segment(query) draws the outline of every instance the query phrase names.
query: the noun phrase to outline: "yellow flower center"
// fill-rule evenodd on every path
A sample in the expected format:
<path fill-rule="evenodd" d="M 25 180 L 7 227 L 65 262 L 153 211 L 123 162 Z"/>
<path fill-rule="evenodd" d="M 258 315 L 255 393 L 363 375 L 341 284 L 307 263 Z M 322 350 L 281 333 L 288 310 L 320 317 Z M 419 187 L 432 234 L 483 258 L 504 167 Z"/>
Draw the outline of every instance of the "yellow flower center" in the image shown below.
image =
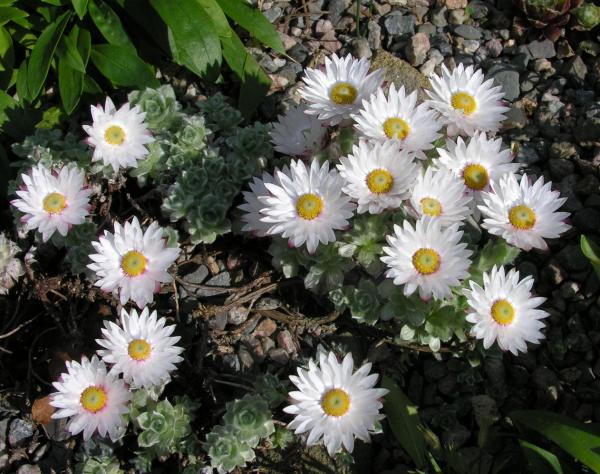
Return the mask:
<path fill-rule="evenodd" d="M 143 361 L 149 358 L 151 354 L 151 346 L 146 340 L 142 339 L 134 339 L 129 343 L 128 348 L 128 353 L 131 358 L 137 361 Z"/>
<path fill-rule="evenodd" d="M 434 198 L 426 197 L 420 200 L 423 215 L 424 214 L 433 217 L 439 216 L 442 212 L 442 207 L 440 201 Z"/>
<path fill-rule="evenodd" d="M 126 136 L 125 132 L 123 128 L 117 125 L 112 125 L 106 129 L 104 135 L 105 141 L 109 144 L 114 146 L 118 146 L 122 144 L 125 140 Z"/>
<path fill-rule="evenodd" d="M 451 102 L 452 108 L 462 110 L 465 115 L 470 115 L 474 113 L 477 107 L 476 101 L 473 96 L 465 92 L 457 92 L 452 95 Z"/>
<path fill-rule="evenodd" d="M 529 230 L 535 225 L 536 221 L 536 215 L 534 211 L 529 207 L 524 205 L 519 205 L 512 207 L 509 211 L 509 222 L 516 228 L 520 230 Z"/>
<path fill-rule="evenodd" d="M 347 392 L 341 389 L 331 389 L 322 397 L 321 404 L 323 410 L 328 416 L 339 417 L 345 415 L 349 411 L 350 405 L 350 398 Z"/>
<path fill-rule="evenodd" d="M 441 261 L 439 254 L 435 250 L 427 248 L 421 248 L 414 253 L 412 257 L 412 262 L 414 267 L 420 274 L 425 275 L 430 275 L 434 273 L 439 269 Z"/>
<path fill-rule="evenodd" d="M 88 386 L 82 393 L 80 397 L 80 402 L 84 409 L 92 413 L 96 413 L 101 410 L 106 406 L 107 398 L 107 393 L 102 387 L 98 386 Z"/>
<path fill-rule="evenodd" d="M 393 177 L 390 172 L 384 169 L 375 169 L 368 174 L 366 179 L 369 190 L 373 193 L 377 194 L 381 194 L 388 193 L 392 189 L 394 181 Z"/>
<path fill-rule="evenodd" d="M 330 98 L 333 103 L 340 105 L 344 105 L 353 104 L 357 98 L 358 92 L 356 88 L 351 84 L 347 82 L 337 82 L 331 89 L 330 94 Z"/>
<path fill-rule="evenodd" d="M 43 200 L 43 207 L 46 212 L 50 214 L 57 214 L 63 211 L 66 206 L 66 201 L 65 196 L 56 192 L 54 192 L 47 195 Z"/>
<path fill-rule="evenodd" d="M 324 204 L 322 200 L 317 194 L 308 193 L 300 196 L 296 203 L 296 211 L 300 217 L 306 220 L 312 220 L 316 218 L 321 214 L 323 210 Z"/>
<path fill-rule="evenodd" d="M 137 251 L 128 251 L 123 257 L 121 263 L 121 267 L 125 273 L 129 276 L 133 277 L 138 276 L 144 272 L 146 268 L 147 260 L 143 254 Z"/>
<path fill-rule="evenodd" d="M 492 306 L 491 311 L 492 318 L 499 324 L 504 326 L 512 323 L 515 317 L 515 309 L 511 303 L 504 299 L 500 299 L 495 302 Z"/>
<path fill-rule="evenodd" d="M 384 131 L 387 137 L 391 139 L 395 138 L 402 140 L 408 136 L 410 132 L 410 127 L 405 120 L 398 118 L 394 117 L 386 120 L 383 125 Z"/>
<path fill-rule="evenodd" d="M 465 167 L 463 171 L 463 177 L 465 185 L 471 189 L 477 191 L 481 190 L 488 184 L 489 178 L 487 170 L 485 167 L 479 164 L 472 164 Z"/>

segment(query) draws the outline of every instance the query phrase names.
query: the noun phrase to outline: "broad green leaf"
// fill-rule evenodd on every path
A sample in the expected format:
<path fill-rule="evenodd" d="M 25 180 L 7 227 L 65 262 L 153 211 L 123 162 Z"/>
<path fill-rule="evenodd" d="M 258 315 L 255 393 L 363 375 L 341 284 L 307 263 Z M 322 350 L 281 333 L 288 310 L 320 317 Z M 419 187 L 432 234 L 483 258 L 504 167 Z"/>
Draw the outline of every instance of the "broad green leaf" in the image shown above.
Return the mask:
<path fill-rule="evenodd" d="M 14 98 L 9 95 L 4 91 L 0 90 L 0 129 L 2 129 L 4 124 L 8 119 L 6 111 L 17 106 L 17 102 Z M 6 189 L 5 187 L 2 189 Z"/>
<path fill-rule="evenodd" d="M 13 72 L 15 57 L 13 44 L 11 35 L 5 28 L 0 26 L 0 87 L 6 89 L 13 76 Z"/>
<path fill-rule="evenodd" d="M 83 74 L 79 71 L 73 69 L 67 61 L 65 57 L 60 57 L 58 61 L 58 86 L 62 104 L 64 109 L 67 114 L 71 114 L 79 102 L 83 89 Z"/>
<path fill-rule="evenodd" d="M 170 42 L 173 58 L 176 62 L 186 67 L 199 76 L 204 76 L 217 70 L 221 62 L 221 47 L 218 35 L 211 18 L 197 1 L 174 2 L 170 0 L 150 0 L 151 4 L 170 29 Z"/>
<path fill-rule="evenodd" d="M 83 91 L 88 94 L 102 94 L 103 90 L 98 84 L 91 76 L 85 74 L 84 79 L 84 84 Z"/>
<path fill-rule="evenodd" d="M 590 261 L 598 277 L 600 278 L 600 249 L 594 242 L 590 240 L 584 235 L 582 235 L 580 241 L 580 245 L 582 252 Z"/>
<path fill-rule="evenodd" d="M 87 66 L 90 57 L 91 49 L 91 35 L 89 31 L 85 29 L 81 29 L 74 27 L 69 36 L 76 40 L 77 48 L 85 66 Z"/>
<path fill-rule="evenodd" d="M 56 48 L 72 12 L 66 12 L 45 28 L 39 37 L 32 51 L 28 61 L 27 70 L 28 95 L 25 99 L 31 101 L 37 98 L 45 82 Z"/>
<path fill-rule="evenodd" d="M 238 104 L 239 109 L 246 118 L 250 117 L 265 97 L 270 87 L 271 81 L 258 64 L 252 55 L 248 53 L 239 37 L 232 30 L 232 36 L 229 38 L 222 38 L 221 40 L 223 47 L 223 55 L 228 65 L 241 80 L 241 85 Z"/>
<path fill-rule="evenodd" d="M 385 398 L 384 408 L 388 422 L 396 438 L 402 447 L 410 456 L 417 468 L 421 469 L 425 467 L 427 463 L 427 452 L 424 437 L 421 431 L 421 422 L 419 417 L 417 408 L 402 391 L 391 378 L 384 376 L 381 385 L 390 391 Z"/>
<path fill-rule="evenodd" d="M 27 79 L 27 61 L 24 59 L 18 69 L 17 74 L 16 88 L 19 101 L 21 103 L 28 100 L 29 94 L 28 84 Z"/>
<path fill-rule="evenodd" d="M 84 74 L 85 72 L 85 65 L 79 52 L 74 38 L 64 35 L 61 40 L 57 49 L 57 55 L 62 62 L 69 65 L 69 67 Z"/>
<path fill-rule="evenodd" d="M 64 110 L 67 114 L 71 114 L 78 104 L 83 91 L 85 67 L 89 59 L 91 47 L 91 37 L 90 32 L 84 29 L 80 31 L 78 27 L 74 27 L 68 36 L 70 42 L 74 44 L 78 55 L 82 61 L 83 69 L 82 71 L 73 68 L 65 56 L 59 56 L 58 67 L 58 81 L 59 91 Z"/>
<path fill-rule="evenodd" d="M 0 26 L 5 25 L 6 23 L 28 17 L 30 15 L 26 12 L 18 8 L 10 7 L 0 7 Z"/>
<path fill-rule="evenodd" d="M 596 424 L 584 424 L 568 417 L 555 413 L 542 410 L 523 410 L 510 413 L 510 418 L 519 425 L 526 427 L 541 434 L 553 442 L 576 459 L 587 466 L 595 472 L 600 472 L 600 426 Z"/>
<path fill-rule="evenodd" d="M 214 27 L 217 33 L 220 38 L 229 38 L 232 34 L 231 28 L 227 19 L 221 7 L 216 0 L 196 0 L 211 19 Z"/>
<path fill-rule="evenodd" d="M 275 28 L 260 11 L 252 7 L 245 0 L 217 0 L 221 6 L 226 15 L 232 19 L 248 32 L 252 36 L 267 46 L 280 53 L 285 55 L 285 48 L 277 31 Z"/>
<path fill-rule="evenodd" d="M 519 440 L 519 443 L 528 462 L 530 470 L 533 474 L 546 474 L 552 472 L 556 474 L 564 474 L 560 463 L 557 457 L 549 451 L 527 442 L 523 440 Z"/>
<path fill-rule="evenodd" d="M 156 87 L 160 84 L 155 77 L 153 68 L 141 60 L 138 55 L 129 48 L 121 46 L 106 44 L 101 44 L 92 46 L 91 58 L 94 64 L 102 74 L 116 86 L 128 86 L 141 88 L 150 87 Z"/>
<path fill-rule="evenodd" d="M 110 44 L 135 49 L 118 16 L 107 3 L 102 0 L 91 0 L 89 4 L 89 9 L 90 15 L 94 23 L 102 35 Z"/>
<path fill-rule="evenodd" d="M 83 19 L 87 11 L 88 5 L 88 0 L 71 0 L 78 17 L 81 19 Z"/>

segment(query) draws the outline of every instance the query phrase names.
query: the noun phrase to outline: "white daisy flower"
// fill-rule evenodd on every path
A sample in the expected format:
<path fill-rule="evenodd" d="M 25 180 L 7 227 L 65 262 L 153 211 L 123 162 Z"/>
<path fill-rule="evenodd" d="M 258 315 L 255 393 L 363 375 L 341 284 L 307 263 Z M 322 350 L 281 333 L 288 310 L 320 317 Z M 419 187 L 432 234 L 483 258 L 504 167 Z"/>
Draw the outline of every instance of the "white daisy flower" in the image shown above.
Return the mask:
<path fill-rule="evenodd" d="M 98 253 L 90 255 L 90 259 L 95 262 L 87 266 L 95 272 L 98 279 L 94 284 L 104 291 L 113 292 L 119 291 L 120 303 L 125 304 L 130 299 L 136 303 L 138 307 L 142 308 L 153 301 L 153 293 L 160 290 L 160 283 L 168 283 L 173 280 L 166 270 L 176 260 L 180 252 L 179 248 L 167 247 L 166 241 L 163 237 L 163 229 L 154 221 L 144 233 L 136 216 L 130 222 L 126 222 L 123 227 L 116 221 L 114 225 L 114 233 L 104 231 L 104 236 L 100 237 L 98 242 L 91 242 Z"/>
<path fill-rule="evenodd" d="M 256 236 L 261 237 L 268 235 L 268 232 L 272 225 L 261 220 L 265 216 L 261 212 L 265 205 L 259 199 L 260 196 L 266 196 L 270 194 L 264 183 L 274 183 L 275 179 L 273 175 L 265 171 L 260 178 L 254 176 L 251 183 L 249 183 L 250 191 L 243 191 L 245 202 L 238 208 L 245 212 L 241 218 L 244 224 L 242 230 L 251 233 Z"/>
<path fill-rule="evenodd" d="M 447 150 L 438 147 L 439 161 L 442 166 L 452 171 L 454 175 L 463 180 L 468 192 L 477 200 L 482 191 L 488 191 L 491 185 L 503 175 L 518 171 L 521 165 L 512 162 L 513 157 L 509 149 L 502 149 L 502 139 L 488 139 L 484 132 L 476 132 L 466 144 L 461 137 L 457 137 L 457 143 L 447 139 Z"/>
<path fill-rule="evenodd" d="M 149 153 L 145 145 L 154 141 L 144 121 L 145 115 L 138 106 L 131 108 L 129 103 L 126 103 L 117 111 L 111 99 L 107 96 L 104 109 L 101 105 L 90 107 L 93 121 L 92 125 L 84 125 L 83 129 L 89 135 L 88 144 L 94 148 L 92 162 L 102 161 L 105 166 L 111 166 L 116 173 L 120 168 L 137 167 L 137 162 L 142 159 Z"/>
<path fill-rule="evenodd" d="M 401 206 L 403 199 L 408 197 L 410 188 L 416 180 L 420 168 L 413 160 L 412 155 L 405 151 L 400 151 L 393 141 L 370 143 L 362 139 L 358 145 L 353 147 L 353 153 L 346 157 L 342 157 L 337 167 L 346 182 L 342 190 L 358 202 L 358 213 L 366 213 L 376 214 L 388 209 L 393 209 Z"/>
<path fill-rule="evenodd" d="M 473 281 L 469 282 L 472 290 L 463 290 L 471 310 L 465 319 L 474 325 L 471 329 L 471 334 L 478 339 L 483 339 L 483 345 L 487 350 L 496 340 L 501 349 L 517 355 L 519 351 L 526 352 L 527 348 L 526 342 L 538 343 L 544 336 L 540 330 L 545 326 L 540 320 L 547 317 L 548 313 L 537 308 L 547 299 L 542 297 L 532 297 L 531 290 L 534 283 L 533 277 L 529 276 L 519 281 L 519 272 L 512 268 L 507 274 L 502 266 L 498 270 L 495 265 L 489 274 L 484 272 L 483 279 L 483 288 Z"/>
<path fill-rule="evenodd" d="M 72 226 L 82 224 L 90 210 L 89 197 L 93 191 L 86 186 L 84 172 L 72 166 L 63 166 L 58 173 L 39 164 L 30 170 L 29 174 L 22 174 L 23 187 L 15 193 L 20 197 L 10 203 L 25 215 L 21 219 L 25 224 L 27 230 L 37 229 L 42 235 L 43 241 L 47 241 L 57 230 L 64 237 Z"/>
<path fill-rule="evenodd" d="M 334 54 L 331 58 L 325 58 L 325 71 L 307 68 L 303 80 L 305 84 L 299 91 L 302 98 L 308 102 L 308 108 L 307 113 L 317 115 L 320 120 L 329 121 L 333 126 L 342 120 L 348 118 L 359 110 L 363 99 L 369 98 L 381 85 L 383 81 L 383 76 L 381 70 L 375 70 L 369 74 L 370 64 L 367 59 L 354 59 L 351 55 L 341 58 Z"/>
<path fill-rule="evenodd" d="M 386 98 L 384 91 L 380 88 L 367 100 L 362 100 L 362 109 L 353 118 L 360 133 L 370 139 L 382 141 L 391 140 L 396 140 L 402 150 L 416 153 L 418 158 L 426 159 L 425 151 L 434 148 L 433 142 L 441 136 L 438 132 L 442 125 L 437 121 L 435 112 L 431 110 L 427 104 L 416 105 L 417 101 L 417 90 L 406 96 L 404 86 L 397 90 L 393 82 L 390 87 Z"/>
<path fill-rule="evenodd" d="M 404 294 L 408 296 L 418 289 L 421 299 L 437 298 L 442 299 L 451 295 L 450 288 L 460 285 L 460 281 L 469 275 L 470 257 L 472 252 L 466 248 L 467 244 L 459 242 L 464 232 L 458 230 L 458 223 L 443 230 L 437 220 L 426 217 L 418 220 L 414 228 L 406 219 L 403 223 L 403 228 L 397 225 L 394 226 L 395 235 L 386 237 L 389 247 L 382 248 L 387 255 L 380 258 L 389 268 L 385 275 L 393 280 L 395 285 L 404 285 Z"/>
<path fill-rule="evenodd" d="M 7 294 L 17 281 L 24 273 L 24 269 L 21 260 L 14 256 L 21 251 L 18 245 L 6 237 L 4 233 L 0 233 L 0 294 L 5 295 Z"/>
<path fill-rule="evenodd" d="M 50 405 L 58 408 L 51 418 L 64 418 L 69 417 L 68 430 L 73 436 L 83 431 L 84 440 L 88 440 L 96 430 L 103 437 L 108 434 L 112 441 L 119 439 L 126 427 L 126 422 L 123 416 L 128 412 L 128 403 L 131 398 L 131 393 L 126 387 L 124 382 L 114 374 L 108 373 L 104 363 L 94 355 L 90 361 L 86 358 L 82 359 L 81 363 L 73 361 L 66 361 L 67 373 L 62 374 L 58 382 L 52 383 L 57 391 L 51 394 Z"/>
<path fill-rule="evenodd" d="M 564 222 L 570 215 L 566 212 L 556 212 L 567 199 L 561 198 L 559 192 L 551 190 L 551 182 L 544 183 L 542 176 L 531 186 L 527 175 L 522 176 L 519 183 L 515 174 L 508 174 L 492 187 L 493 191 L 482 195 L 483 204 L 478 207 L 484 217 L 482 225 L 489 233 L 500 236 L 510 244 L 527 251 L 533 248 L 544 250 L 548 248 L 544 238 L 557 238 L 572 227 Z"/>
<path fill-rule="evenodd" d="M 442 228 L 450 225 L 464 221 L 471 213 L 471 196 L 465 192 L 465 187 L 462 181 L 449 171 L 443 168 L 439 169 L 429 166 L 425 172 L 420 174 L 412 190 L 410 201 L 410 212 L 417 218 L 427 216 L 439 221 Z"/>
<path fill-rule="evenodd" d="M 367 363 L 353 373 L 353 356 L 348 352 L 340 365 L 333 352 L 319 354 L 319 368 L 313 360 L 309 360 L 309 370 L 298 368 L 298 376 L 289 377 L 299 390 L 288 393 L 292 404 L 284 408 L 284 411 L 295 416 L 288 426 L 298 434 L 308 432 L 307 445 L 312 446 L 322 441 L 331 457 L 343 446 L 349 453 L 354 450 L 354 438 L 358 438 L 366 442 L 370 441 L 370 432 L 375 431 L 375 422 L 385 417 L 379 413 L 382 406 L 381 398 L 388 393 L 388 389 L 374 388 L 379 374 L 369 374 L 372 363 Z"/>
<path fill-rule="evenodd" d="M 260 212 L 264 215 L 261 221 L 272 225 L 267 234 L 280 234 L 289 240 L 290 245 L 298 247 L 306 243 L 309 252 L 314 253 L 319 243 L 325 244 L 335 241 L 334 230 L 344 229 L 349 226 L 348 220 L 353 214 L 355 206 L 346 195 L 342 193 L 343 180 L 336 170 L 330 170 L 328 161 L 321 166 L 314 159 L 309 169 L 301 160 L 291 162 L 289 175 L 281 171 L 275 171 L 275 183 L 264 183 L 270 195 L 257 197 L 264 205 Z"/>
<path fill-rule="evenodd" d="M 442 64 L 442 77 L 435 74 L 430 75 L 432 90 L 425 90 L 430 98 L 428 104 L 442 115 L 442 120 L 448 127 L 448 134 L 465 133 L 472 136 L 478 130 L 489 132 L 494 132 L 498 130 L 501 122 L 505 119 L 505 114 L 509 109 L 502 101 L 504 94 L 501 86 L 493 86 L 493 78 L 484 82 L 484 76 L 481 70 L 474 70 L 473 65 L 465 68 L 463 64 L 459 64 L 451 73 Z"/>
<path fill-rule="evenodd" d="M 292 106 L 284 115 L 278 115 L 278 122 L 273 123 L 273 128 L 271 132 L 271 140 L 275 150 L 281 153 L 293 156 L 309 156 L 321 150 L 326 139 L 327 129 L 325 125 L 315 117 L 306 113 L 306 106 Z"/>
<path fill-rule="evenodd" d="M 244 224 L 242 228 L 243 231 L 249 232 L 258 237 L 262 237 L 267 236 L 272 224 L 264 222 L 261 219 L 266 216 L 261 211 L 265 206 L 259 199 L 260 196 L 268 196 L 271 194 L 264 183 L 274 184 L 280 184 L 277 178 L 278 169 L 275 169 L 275 176 L 265 171 L 263 173 L 261 178 L 253 177 L 252 182 L 249 183 L 250 191 L 242 191 L 245 200 L 243 204 L 237 207 L 245 212 L 241 218 Z M 289 168 L 286 164 L 283 168 L 282 173 L 288 176 L 290 173 Z"/>
<path fill-rule="evenodd" d="M 105 328 L 102 329 L 103 339 L 96 339 L 97 343 L 104 348 L 97 351 L 104 362 L 112 364 L 111 373 L 122 374 L 125 381 L 132 384 L 133 388 L 148 388 L 170 381 L 170 372 L 176 369 L 175 365 L 184 359 L 179 355 L 184 349 L 175 345 L 181 337 L 171 337 L 176 325 L 166 325 L 165 317 L 158 319 L 155 309 L 151 314 L 146 306 L 139 315 L 134 308 L 129 314 L 125 309 L 121 309 L 121 326 L 109 321 L 105 321 Z"/>

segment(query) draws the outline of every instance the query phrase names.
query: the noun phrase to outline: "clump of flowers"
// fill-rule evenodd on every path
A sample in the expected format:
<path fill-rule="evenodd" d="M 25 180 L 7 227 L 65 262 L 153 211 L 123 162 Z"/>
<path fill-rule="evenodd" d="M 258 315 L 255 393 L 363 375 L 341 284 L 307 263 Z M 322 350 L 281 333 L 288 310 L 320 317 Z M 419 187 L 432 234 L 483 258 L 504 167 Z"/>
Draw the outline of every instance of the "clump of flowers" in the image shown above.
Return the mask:
<path fill-rule="evenodd" d="M 242 206 L 244 229 L 259 237 L 274 237 L 270 248 L 274 264 L 288 276 L 305 273 L 305 287 L 320 293 L 326 292 L 338 310 L 348 309 L 354 318 L 369 325 L 388 320 L 398 329 L 398 340 L 426 344 L 436 352 L 443 344 L 465 341 L 469 335 L 483 338 L 486 349 L 496 339 L 503 350 L 526 349 L 523 341 L 536 342 L 543 338 L 541 318 L 521 309 L 541 302 L 527 293 L 520 294 L 518 302 L 506 297 L 514 309 L 514 327 L 536 327 L 528 336 L 501 327 L 495 339 L 474 315 L 464 318 L 470 304 L 462 291 L 479 284 L 498 268 L 511 263 L 520 250 L 547 249 L 546 239 L 555 239 L 568 230 L 567 213 L 557 211 L 565 201 L 542 177 L 533 183 L 528 174 L 519 174 L 521 167 L 495 134 L 509 109 L 502 101 L 503 89 L 472 66 L 458 65 L 452 72 L 442 65 L 441 75 L 432 74 L 429 99 L 418 105 L 416 92 L 408 94 L 401 85 L 391 85 L 387 91 L 381 85 L 379 71 L 368 71 L 364 61 L 349 57 L 326 60 L 325 71 L 307 69 L 300 95 L 305 101 L 305 113 L 317 117 L 328 130 L 333 146 L 314 150 L 315 139 L 310 147 L 286 148 L 284 152 L 307 158 L 305 149 L 312 149 L 312 162 L 282 161 L 282 168 L 253 179 Z M 492 314 L 493 300 L 485 311 L 481 306 L 475 314 Z M 281 130 L 272 139 L 278 145 L 283 142 Z M 289 112 L 298 124 L 299 108 Z M 445 144 L 438 139 L 442 130 L 448 135 Z M 336 165 L 340 175 L 334 175 L 328 162 Z M 351 133 L 352 119 L 359 134 Z M 286 116 L 278 118 L 280 125 L 287 122 Z M 289 240 L 287 248 L 279 237 Z"/>

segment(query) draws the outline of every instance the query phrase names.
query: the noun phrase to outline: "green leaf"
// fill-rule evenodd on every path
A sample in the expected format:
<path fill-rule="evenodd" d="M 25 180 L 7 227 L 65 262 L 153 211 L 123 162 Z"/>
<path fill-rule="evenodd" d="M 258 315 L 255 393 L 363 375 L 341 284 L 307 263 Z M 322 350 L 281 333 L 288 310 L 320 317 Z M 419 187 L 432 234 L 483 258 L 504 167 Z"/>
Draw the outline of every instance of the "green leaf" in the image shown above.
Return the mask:
<path fill-rule="evenodd" d="M 600 278 L 600 249 L 594 242 L 590 240 L 584 235 L 582 235 L 580 241 L 580 245 L 582 252 L 590 261 L 598 277 Z"/>
<path fill-rule="evenodd" d="M 72 12 L 66 12 L 45 28 L 39 37 L 32 51 L 28 61 L 27 70 L 27 85 L 28 95 L 24 99 L 30 101 L 34 100 L 40 93 L 47 76 L 54 53 Z"/>
<path fill-rule="evenodd" d="M 81 19 L 83 19 L 87 11 L 88 5 L 88 0 L 71 0 L 78 17 Z"/>
<path fill-rule="evenodd" d="M 85 72 L 85 66 L 82 58 L 77 48 L 77 46 L 73 38 L 66 35 L 62 37 L 57 50 L 57 55 L 62 62 L 69 65 L 69 67 L 84 74 Z"/>
<path fill-rule="evenodd" d="M 23 60 L 17 71 L 17 76 L 16 87 L 18 98 L 21 103 L 28 100 L 29 95 L 29 91 L 27 79 L 28 74 L 27 73 L 27 60 Z"/>
<path fill-rule="evenodd" d="M 218 0 L 218 1 L 226 15 L 232 19 L 248 32 L 252 36 L 267 46 L 280 53 L 285 55 L 285 48 L 277 31 L 275 28 L 260 11 L 250 6 L 243 0 Z"/>
<path fill-rule="evenodd" d="M 0 90 L 0 129 L 2 129 L 4 124 L 8 119 L 7 110 L 17 107 L 17 102 L 14 98 L 9 95 L 4 91 Z M 6 190 L 6 187 L 1 188 Z M 7 174 L 5 175 L 2 176 L 8 176 Z"/>
<path fill-rule="evenodd" d="M 199 76 L 214 75 L 216 70 L 221 63 L 222 58 L 220 41 L 212 19 L 200 5 L 197 1 L 174 2 L 170 0 L 150 0 L 151 4 L 170 29 L 169 41 L 173 58 L 177 63 L 186 67 Z"/>
<path fill-rule="evenodd" d="M 0 7 L 0 26 L 2 26 L 9 22 L 25 18 L 29 16 L 27 12 L 17 8 L 11 7 Z"/>
<path fill-rule="evenodd" d="M 579 461 L 587 466 L 595 472 L 600 472 L 600 426 L 596 424 L 585 424 L 559 414 L 542 410 L 524 410 L 511 412 L 510 418 L 519 425 L 526 427 L 543 435 Z"/>
<path fill-rule="evenodd" d="M 229 39 L 223 38 L 221 40 L 223 47 L 223 55 L 228 65 L 241 80 L 241 85 L 238 104 L 239 109 L 246 118 L 250 117 L 267 94 L 271 84 L 271 80 L 260 67 L 252 55 L 248 53 L 239 37 L 232 30 L 232 35 Z"/>
<path fill-rule="evenodd" d="M 58 68 L 58 81 L 59 91 L 64 110 L 67 114 L 71 114 L 78 104 L 83 92 L 84 84 L 85 68 L 89 59 L 91 47 L 91 37 L 90 32 L 84 29 L 80 31 L 78 27 L 74 27 L 68 36 L 69 42 L 73 44 L 82 63 L 83 69 L 79 70 L 73 68 L 67 58 L 63 56 L 59 57 Z"/>
<path fill-rule="evenodd" d="M 107 3 L 102 0 L 91 0 L 89 4 L 89 9 L 90 15 L 94 23 L 102 35 L 110 44 L 129 48 L 135 51 L 135 49 L 118 16 Z"/>
<path fill-rule="evenodd" d="M 232 34 L 232 31 L 228 21 L 221 7 L 216 0 L 196 0 L 213 22 L 214 27 L 217 33 L 220 38 L 230 38 Z"/>
<path fill-rule="evenodd" d="M 384 376 L 381 385 L 390 391 L 385 398 L 384 408 L 388 422 L 396 438 L 402 447 L 410 456 L 417 468 L 421 469 L 426 466 L 427 453 L 425 441 L 421 429 L 421 422 L 419 417 L 417 408 L 402 391 L 391 378 Z"/>
<path fill-rule="evenodd" d="M 473 264 L 470 271 L 471 275 L 470 279 L 480 284 L 483 280 L 482 274 L 491 270 L 494 265 L 499 266 L 506 265 L 513 262 L 520 252 L 518 248 L 512 246 L 502 239 L 492 240 L 487 242 L 481 251 L 477 259 Z"/>
<path fill-rule="evenodd" d="M 5 28 L 0 26 L 0 87 L 6 88 L 12 79 L 15 57 L 14 47 L 11 35 Z"/>
<path fill-rule="evenodd" d="M 84 77 L 84 84 L 83 91 L 88 94 L 102 94 L 103 90 L 94 79 L 90 76 L 86 74 Z"/>
<path fill-rule="evenodd" d="M 519 440 L 519 443 L 528 462 L 530 470 L 533 474 L 545 474 L 550 472 L 549 468 L 556 474 L 564 474 L 560 463 L 557 457 L 549 451 L 527 442 L 523 440 Z"/>
<path fill-rule="evenodd" d="M 121 46 L 106 44 L 101 44 L 92 46 L 91 59 L 98 70 L 116 86 L 131 86 L 140 88 L 151 87 L 158 87 L 159 83 L 154 76 L 154 69 L 149 65 L 142 61 L 138 55 L 129 48 Z"/>

